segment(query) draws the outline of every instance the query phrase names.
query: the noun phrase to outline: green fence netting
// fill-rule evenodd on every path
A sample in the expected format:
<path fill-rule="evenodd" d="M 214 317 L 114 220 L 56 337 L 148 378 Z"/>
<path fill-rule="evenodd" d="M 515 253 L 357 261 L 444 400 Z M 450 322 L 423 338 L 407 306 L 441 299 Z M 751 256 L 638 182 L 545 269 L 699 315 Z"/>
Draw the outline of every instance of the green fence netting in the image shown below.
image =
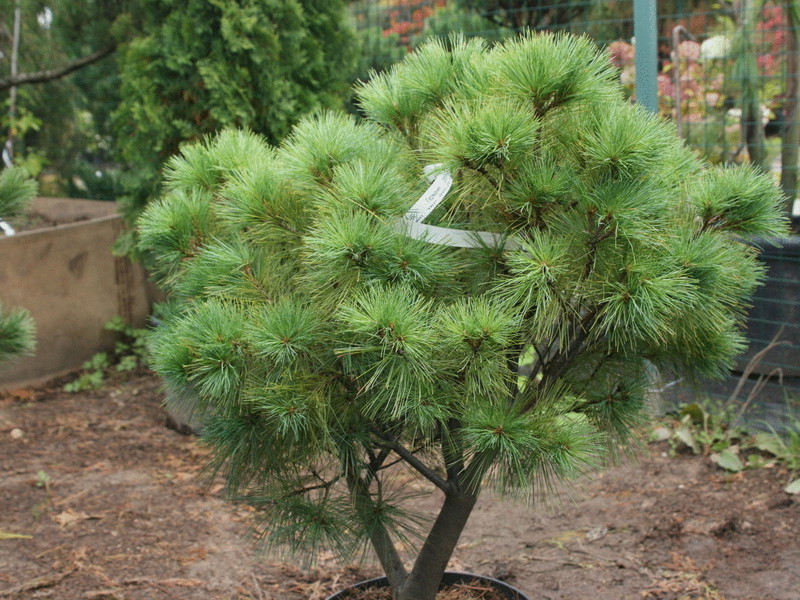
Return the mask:
<path fill-rule="evenodd" d="M 754 163 L 775 174 L 787 195 L 787 212 L 798 218 L 797 179 L 800 110 L 796 109 L 800 29 L 800 0 L 657 0 L 657 37 L 658 59 L 657 92 L 659 114 L 674 121 L 681 137 L 712 163 Z M 497 41 L 526 29 L 564 31 L 587 35 L 608 49 L 610 59 L 620 70 L 620 81 L 635 102 L 634 0 L 357 0 L 350 5 L 353 22 L 364 47 L 358 77 L 366 80 L 371 70 L 385 69 L 429 38 L 456 32 Z M 747 324 L 749 347 L 728 380 L 691 385 L 686 382 L 665 380 L 663 395 L 669 402 L 692 401 L 701 395 L 747 405 L 751 423 L 768 422 L 780 428 L 796 417 L 800 400 L 800 237 L 778 241 L 761 241 L 768 270 L 767 284 L 758 290 Z"/>

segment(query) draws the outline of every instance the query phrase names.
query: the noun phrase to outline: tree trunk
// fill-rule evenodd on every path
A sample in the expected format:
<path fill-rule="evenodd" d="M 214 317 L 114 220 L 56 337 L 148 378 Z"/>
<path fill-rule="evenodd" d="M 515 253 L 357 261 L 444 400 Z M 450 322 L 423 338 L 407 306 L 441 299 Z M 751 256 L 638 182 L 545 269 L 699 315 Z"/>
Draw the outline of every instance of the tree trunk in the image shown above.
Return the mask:
<path fill-rule="evenodd" d="M 16 133 L 16 123 L 17 87 L 13 85 L 10 89 L 8 116 L 10 128 L 5 146 L 5 154 L 4 161 L 7 167 L 13 166 L 14 162 L 14 148 Z M 11 62 L 11 79 L 16 78 L 18 71 L 18 54 L 20 39 L 20 32 L 21 10 L 18 0 L 15 5 L 13 31 Z"/>
<path fill-rule="evenodd" d="M 798 80 L 800 73 L 800 61 L 797 55 L 799 46 L 798 39 L 800 23 L 800 0 L 793 0 L 787 11 L 786 52 L 787 67 L 785 100 L 783 107 L 783 122 L 781 146 L 781 178 L 780 183 L 786 197 L 787 204 L 786 209 L 787 214 L 791 214 L 792 205 L 797 195 L 798 171 L 798 147 L 800 143 L 800 114 L 798 114 L 798 105 L 800 88 Z"/>
<path fill-rule="evenodd" d="M 757 91 L 754 98 L 745 105 L 742 117 L 743 127 L 742 127 L 749 158 L 751 163 L 763 168 L 767 168 L 766 159 L 764 127 L 762 122 L 761 107 L 758 101 Z"/>
<path fill-rule="evenodd" d="M 764 128 L 762 122 L 760 91 L 757 86 L 758 72 L 755 55 L 756 49 L 754 42 L 756 30 L 755 23 L 758 17 L 757 5 L 751 0 L 743 0 L 741 7 L 741 46 L 738 51 L 742 54 L 737 57 L 739 82 L 741 97 L 741 127 L 742 141 L 746 146 L 751 163 L 765 169 L 766 156 Z"/>
<path fill-rule="evenodd" d="M 477 501 L 477 495 L 459 490 L 447 493 L 439 513 L 419 554 L 411 571 L 396 596 L 396 600 L 434 600 L 450 557 Z"/>
<path fill-rule="evenodd" d="M 406 570 L 389 533 L 382 525 L 371 523 L 370 515 L 375 512 L 375 505 L 369 491 L 369 487 L 363 479 L 353 473 L 346 477 L 354 504 L 354 509 L 366 527 L 370 542 L 383 569 L 389 581 L 392 591 L 395 596 L 407 577 Z"/>

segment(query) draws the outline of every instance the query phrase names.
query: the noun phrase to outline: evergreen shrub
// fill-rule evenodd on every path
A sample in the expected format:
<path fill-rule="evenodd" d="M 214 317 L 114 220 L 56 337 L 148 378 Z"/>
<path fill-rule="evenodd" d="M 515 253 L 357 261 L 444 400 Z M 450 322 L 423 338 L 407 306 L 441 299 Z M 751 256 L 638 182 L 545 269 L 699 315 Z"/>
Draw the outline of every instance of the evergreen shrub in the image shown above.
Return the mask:
<path fill-rule="evenodd" d="M 529 33 L 489 49 L 478 39 L 428 43 L 389 71 L 358 87 L 357 97 L 366 119 L 326 112 L 304 119 L 277 148 L 249 132 L 229 130 L 183 149 L 166 167 L 164 198 L 149 206 L 139 223 L 142 247 L 158 256 L 157 273 L 172 299 L 154 339 L 153 365 L 174 392 L 193 397 L 210 416 L 204 437 L 212 452 L 212 469 L 226 475 L 228 494 L 251 503 L 266 543 L 311 557 L 322 547 L 347 557 L 371 547 L 387 574 L 395 600 L 430 600 L 482 488 L 527 500 L 604 464 L 642 422 L 651 368 L 676 370 L 685 376 L 722 376 L 743 344 L 740 328 L 750 294 L 763 275 L 755 254 L 738 236 L 782 234 L 781 195 L 770 176 L 749 167 L 718 168 L 704 165 L 676 136 L 671 125 L 625 101 L 609 58 L 584 37 Z M 403 504 L 413 487 L 396 484 L 403 467 L 431 483 L 442 495 L 441 511 L 431 525 Z M 431 184 L 443 186 L 452 175 L 452 188 L 422 224 L 403 217 Z M 409 571 L 398 541 L 421 540 Z"/>
<path fill-rule="evenodd" d="M 23 167 L 12 166 L 4 169 L 0 173 L 0 218 L 7 219 L 20 216 L 28 210 L 38 191 L 38 184 Z"/>
<path fill-rule="evenodd" d="M 357 39 L 347 23 L 344 0 L 239 0 L 235 2 L 215 0 L 139 0 L 139 9 L 130 11 L 130 29 L 137 33 L 119 49 L 119 103 L 111 116 L 120 159 L 130 168 L 121 179 L 126 195 L 121 203 L 124 216 L 132 222 L 148 200 L 157 194 L 160 165 L 184 143 L 196 141 L 225 127 L 247 127 L 262 133 L 271 143 L 282 139 L 302 115 L 319 107 L 342 108 L 355 66 Z M 126 250 L 124 240 L 118 249 Z"/>
<path fill-rule="evenodd" d="M 35 325 L 28 311 L 22 308 L 10 308 L 0 305 L 0 366 L 14 359 L 33 353 L 36 345 L 35 334 Z"/>
<path fill-rule="evenodd" d="M 20 307 L 8 308 L 0 303 L 0 366 L 14 359 L 33 353 L 36 344 L 35 335 L 35 325 L 28 311 Z M 19 167 L 9 167 L 0 172 L 0 219 L 8 219 L 21 216 L 28 210 L 32 201 L 36 195 L 38 187 L 36 181 L 30 177 L 26 169 Z"/>

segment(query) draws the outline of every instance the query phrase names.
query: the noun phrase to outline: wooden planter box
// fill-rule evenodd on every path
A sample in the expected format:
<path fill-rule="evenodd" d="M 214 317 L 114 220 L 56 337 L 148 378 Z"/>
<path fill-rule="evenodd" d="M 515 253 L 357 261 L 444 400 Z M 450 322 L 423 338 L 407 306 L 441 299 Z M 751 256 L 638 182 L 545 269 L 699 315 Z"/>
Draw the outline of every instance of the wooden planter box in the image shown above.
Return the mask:
<path fill-rule="evenodd" d="M 104 330 L 104 325 L 116 315 L 139 327 L 145 323 L 157 291 L 148 283 L 143 268 L 124 258 L 112 256 L 111 247 L 124 228 L 114 203 L 74 199 L 36 198 L 30 212 L 52 225 L 0 238 L 0 300 L 7 306 L 20 306 L 29 310 L 36 323 L 37 333 L 37 353 L 0 368 L 0 389 L 11 389 L 40 381 L 79 367 L 96 352 L 112 348 L 115 341 L 114 333 Z"/>

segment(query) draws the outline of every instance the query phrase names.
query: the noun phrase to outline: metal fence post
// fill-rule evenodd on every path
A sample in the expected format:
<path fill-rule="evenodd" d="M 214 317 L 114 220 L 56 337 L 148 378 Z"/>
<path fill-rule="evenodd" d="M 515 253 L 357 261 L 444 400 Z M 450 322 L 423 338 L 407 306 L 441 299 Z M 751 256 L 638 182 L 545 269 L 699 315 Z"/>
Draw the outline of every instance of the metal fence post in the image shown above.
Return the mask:
<path fill-rule="evenodd" d="M 653 113 L 658 112 L 657 83 L 658 63 L 657 50 L 657 0 L 634 0 L 634 35 L 635 39 L 636 91 L 637 103 Z"/>

